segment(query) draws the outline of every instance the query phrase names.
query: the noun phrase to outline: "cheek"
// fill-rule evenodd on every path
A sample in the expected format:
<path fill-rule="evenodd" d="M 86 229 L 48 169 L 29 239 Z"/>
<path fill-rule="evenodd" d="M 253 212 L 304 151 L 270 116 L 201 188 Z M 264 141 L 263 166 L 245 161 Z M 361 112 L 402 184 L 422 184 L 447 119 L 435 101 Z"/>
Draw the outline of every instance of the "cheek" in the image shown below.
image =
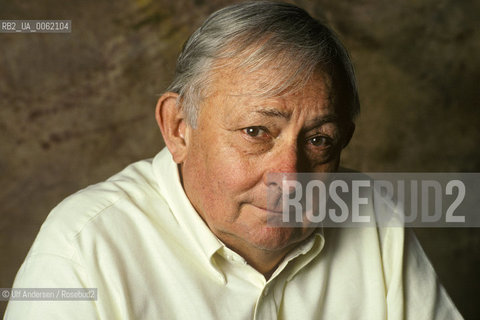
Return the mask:
<path fill-rule="evenodd" d="M 205 159 L 205 166 L 213 179 L 209 181 L 215 186 L 215 190 L 220 197 L 225 196 L 236 196 L 245 192 L 246 192 L 255 186 L 258 181 L 257 170 L 246 158 L 236 152 L 235 149 L 229 148 L 218 148 L 212 156 Z"/>
<path fill-rule="evenodd" d="M 338 170 L 338 167 L 340 162 L 340 158 L 341 150 L 339 151 L 337 150 L 331 157 L 327 162 L 316 165 L 313 166 L 312 171 L 315 172 L 334 172 Z"/>
<path fill-rule="evenodd" d="M 188 163 L 185 168 L 186 174 L 195 177 L 192 182 L 191 187 L 196 189 L 197 197 L 198 202 L 203 204 L 201 207 L 211 215 L 216 215 L 220 214 L 228 215 L 239 209 L 239 207 L 243 201 L 251 199 L 256 186 L 261 180 L 262 174 L 260 165 L 236 146 L 228 135 L 224 135 L 220 132 L 211 132 L 207 130 L 200 130 L 191 141 Z"/>

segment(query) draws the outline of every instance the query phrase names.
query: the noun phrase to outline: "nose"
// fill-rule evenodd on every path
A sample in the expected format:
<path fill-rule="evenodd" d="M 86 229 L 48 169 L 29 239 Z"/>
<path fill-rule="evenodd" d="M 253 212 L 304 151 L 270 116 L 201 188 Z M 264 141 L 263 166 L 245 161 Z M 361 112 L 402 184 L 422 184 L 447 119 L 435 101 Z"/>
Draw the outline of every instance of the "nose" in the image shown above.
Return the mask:
<path fill-rule="evenodd" d="M 268 160 L 268 164 L 264 173 L 264 182 L 267 187 L 267 207 L 271 210 L 281 212 L 283 203 L 283 198 L 295 193 L 297 185 L 296 182 L 298 178 L 297 174 L 299 170 L 300 157 L 297 146 L 294 144 L 285 144 L 272 153 Z"/>
<path fill-rule="evenodd" d="M 280 189 L 284 180 L 295 180 L 297 177 L 297 173 L 299 170 L 299 154 L 297 146 L 294 144 L 287 144 L 282 147 L 277 149 L 276 152 L 272 153 L 267 166 L 267 171 L 266 169 L 264 175 L 265 184 L 271 187 L 274 185 Z"/>

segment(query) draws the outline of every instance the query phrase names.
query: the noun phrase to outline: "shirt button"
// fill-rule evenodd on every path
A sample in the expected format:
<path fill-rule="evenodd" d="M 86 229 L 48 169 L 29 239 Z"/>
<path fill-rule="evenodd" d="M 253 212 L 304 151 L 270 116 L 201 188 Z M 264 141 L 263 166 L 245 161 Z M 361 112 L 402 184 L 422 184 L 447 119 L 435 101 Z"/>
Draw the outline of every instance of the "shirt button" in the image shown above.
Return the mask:
<path fill-rule="evenodd" d="M 270 293 L 269 292 L 270 287 L 269 286 L 265 286 L 264 290 L 263 295 L 266 296 Z"/>

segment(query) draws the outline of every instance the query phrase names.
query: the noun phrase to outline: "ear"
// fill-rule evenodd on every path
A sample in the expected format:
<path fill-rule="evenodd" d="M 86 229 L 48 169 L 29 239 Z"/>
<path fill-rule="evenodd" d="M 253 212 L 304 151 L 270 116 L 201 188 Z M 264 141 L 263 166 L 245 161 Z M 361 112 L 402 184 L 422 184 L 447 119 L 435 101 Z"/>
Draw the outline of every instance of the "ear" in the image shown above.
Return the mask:
<path fill-rule="evenodd" d="M 342 148 L 345 148 L 349 143 L 352 137 L 355 130 L 355 125 L 354 123 L 350 121 L 345 126 L 345 133 L 344 137 L 343 146 Z"/>
<path fill-rule="evenodd" d="M 178 94 L 171 92 L 167 92 L 160 97 L 157 103 L 155 115 L 157 123 L 161 131 L 166 145 L 173 157 L 174 161 L 178 164 L 183 162 L 187 153 L 187 141 L 186 137 L 187 125 L 186 120 L 183 113 L 177 105 Z"/>

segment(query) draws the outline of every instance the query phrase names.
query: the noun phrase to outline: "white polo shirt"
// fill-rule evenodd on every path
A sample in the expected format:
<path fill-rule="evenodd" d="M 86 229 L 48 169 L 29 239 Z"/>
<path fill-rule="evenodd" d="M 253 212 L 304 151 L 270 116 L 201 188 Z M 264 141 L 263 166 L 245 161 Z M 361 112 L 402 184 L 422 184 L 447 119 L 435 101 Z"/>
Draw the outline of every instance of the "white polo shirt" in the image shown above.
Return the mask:
<path fill-rule="evenodd" d="M 14 288 L 98 288 L 97 301 L 10 301 L 4 319 L 356 319 L 463 319 L 439 283 L 434 271 L 414 236 L 400 228 L 351 228 L 318 230 L 313 236 L 289 253 L 268 281 L 240 256 L 222 244 L 204 223 L 190 203 L 181 186 L 177 167 L 166 148 L 154 158 L 134 163 L 106 181 L 86 188 L 67 198 L 52 211 L 43 225 L 25 261 L 16 276 Z"/>

